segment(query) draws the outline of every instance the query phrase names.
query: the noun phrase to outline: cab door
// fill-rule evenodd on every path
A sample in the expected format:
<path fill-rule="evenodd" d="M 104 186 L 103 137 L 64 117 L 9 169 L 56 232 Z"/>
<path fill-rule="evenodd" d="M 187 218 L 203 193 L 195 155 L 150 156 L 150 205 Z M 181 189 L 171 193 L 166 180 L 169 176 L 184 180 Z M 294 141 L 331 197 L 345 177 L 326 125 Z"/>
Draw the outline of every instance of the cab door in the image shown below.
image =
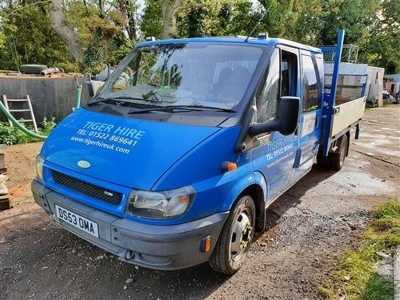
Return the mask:
<path fill-rule="evenodd" d="M 322 74 L 323 70 L 322 59 L 322 54 L 317 53 L 317 54 L 306 51 L 302 51 L 300 58 L 301 73 L 301 98 L 302 112 L 299 121 L 297 133 L 299 148 L 297 149 L 292 180 L 294 182 L 298 181 L 305 173 L 309 171 L 315 162 L 316 156 L 318 151 L 319 139 L 321 134 L 322 114 L 322 108 L 320 104 L 320 101 L 322 97 Z"/>
<path fill-rule="evenodd" d="M 272 201 L 289 188 L 291 184 L 290 180 L 293 170 L 298 143 L 298 139 L 295 134 L 285 136 L 277 132 L 268 132 L 254 137 L 252 154 L 254 171 L 262 173 L 266 181 L 268 191 L 267 194 L 267 202 Z M 298 96 L 298 83 L 299 79 L 298 56 L 298 49 L 280 46 L 278 46 L 271 55 L 268 67 L 265 74 L 263 84 L 256 95 L 256 123 L 261 123 L 270 121 L 274 119 L 276 115 L 276 111 L 279 100 L 282 96 Z"/>

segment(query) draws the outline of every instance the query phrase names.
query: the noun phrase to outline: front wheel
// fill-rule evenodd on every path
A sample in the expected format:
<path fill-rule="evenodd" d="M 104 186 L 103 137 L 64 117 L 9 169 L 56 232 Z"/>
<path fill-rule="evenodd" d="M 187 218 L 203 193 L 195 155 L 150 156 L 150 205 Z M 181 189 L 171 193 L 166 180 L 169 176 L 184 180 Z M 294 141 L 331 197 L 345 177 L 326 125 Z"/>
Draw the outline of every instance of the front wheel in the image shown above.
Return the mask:
<path fill-rule="evenodd" d="M 255 206 L 252 197 L 245 195 L 240 198 L 234 206 L 223 228 L 213 253 L 209 261 L 210 266 L 216 271 L 228 275 L 232 275 L 238 271 L 245 261 L 246 254 L 250 247 L 254 235 L 255 217 Z"/>

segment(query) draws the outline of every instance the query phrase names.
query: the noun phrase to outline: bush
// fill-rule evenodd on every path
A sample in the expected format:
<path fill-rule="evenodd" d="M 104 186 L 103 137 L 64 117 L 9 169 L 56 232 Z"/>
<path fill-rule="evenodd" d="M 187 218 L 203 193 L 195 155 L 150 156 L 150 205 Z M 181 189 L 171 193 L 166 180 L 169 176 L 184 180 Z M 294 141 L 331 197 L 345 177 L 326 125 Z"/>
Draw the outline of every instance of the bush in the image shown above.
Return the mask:
<path fill-rule="evenodd" d="M 30 135 L 26 133 L 14 126 L 10 126 L 8 122 L 0 122 L 0 144 L 12 145 L 17 144 L 21 144 L 40 141 L 41 140 Z M 38 134 L 46 136 L 52 131 L 56 124 L 53 119 L 49 121 L 45 118 L 40 124 L 41 126 L 38 131 Z M 27 129 L 34 132 L 34 128 L 26 126 Z"/>

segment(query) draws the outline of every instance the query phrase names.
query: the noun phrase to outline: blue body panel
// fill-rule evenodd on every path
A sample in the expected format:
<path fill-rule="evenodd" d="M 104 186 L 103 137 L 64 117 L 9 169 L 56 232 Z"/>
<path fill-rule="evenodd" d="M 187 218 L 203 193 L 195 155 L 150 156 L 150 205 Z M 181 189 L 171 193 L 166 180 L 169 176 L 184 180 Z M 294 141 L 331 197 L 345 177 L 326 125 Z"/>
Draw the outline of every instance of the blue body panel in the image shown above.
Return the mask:
<path fill-rule="evenodd" d="M 81 202 L 122 217 L 126 206 L 126 202 L 130 192 L 135 189 L 161 191 L 192 185 L 198 193 L 191 209 L 181 218 L 163 221 L 141 220 L 141 222 L 170 224 L 181 223 L 228 209 L 232 204 L 232 189 L 241 177 L 252 173 L 249 155 L 238 156 L 232 150 L 240 131 L 240 127 L 226 128 L 180 125 L 132 119 L 94 113 L 81 108 L 65 119 L 50 135 L 41 151 L 41 155 L 45 160 L 45 178 L 49 187 L 61 193 L 77 199 Z M 49 169 L 54 170 L 89 183 L 122 193 L 124 197 L 120 205 L 113 206 L 79 194 L 54 183 Z M 232 161 L 237 163 L 239 167 L 235 172 L 224 173 L 221 168 L 224 161 Z M 91 167 L 81 168 L 78 164 L 83 161 L 89 163 Z M 213 198 L 216 193 L 224 198 L 217 201 Z M 125 142 L 118 142 L 121 138 L 126 138 Z M 132 215 L 127 218 L 135 219 Z"/>
<path fill-rule="evenodd" d="M 194 126 L 188 130 L 187 126 L 131 119 L 95 113 L 83 109 L 79 109 L 62 121 L 62 125 L 57 127 L 47 140 L 41 154 L 48 162 L 56 164 L 73 171 L 79 172 L 83 175 L 101 179 L 111 183 L 133 188 L 151 190 L 156 181 L 179 159 L 196 146 L 211 135 L 216 133 L 219 129 L 214 127 L 204 127 Z M 164 189 L 171 189 L 181 185 L 181 181 L 186 178 L 182 176 L 182 179 L 176 178 L 174 183 L 169 183 Z M 90 168 L 82 169 L 77 165 L 82 159 L 90 163 Z"/>

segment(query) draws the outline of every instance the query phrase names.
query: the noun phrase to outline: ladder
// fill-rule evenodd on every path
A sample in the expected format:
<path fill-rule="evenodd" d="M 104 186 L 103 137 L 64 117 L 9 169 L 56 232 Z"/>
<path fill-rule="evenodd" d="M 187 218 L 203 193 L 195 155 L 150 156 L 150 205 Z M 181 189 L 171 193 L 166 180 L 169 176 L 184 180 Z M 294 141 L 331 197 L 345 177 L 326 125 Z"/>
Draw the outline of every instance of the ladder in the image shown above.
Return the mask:
<path fill-rule="evenodd" d="M 7 110 L 18 122 L 22 123 L 26 123 L 30 122 L 33 123 L 34 130 L 37 132 L 38 130 L 37 125 L 33 111 L 29 95 L 26 95 L 25 98 L 19 99 L 9 99 L 3 94 L 3 101 L 4 105 Z M 9 122 L 10 126 L 13 127 L 13 123 L 10 119 Z"/>

